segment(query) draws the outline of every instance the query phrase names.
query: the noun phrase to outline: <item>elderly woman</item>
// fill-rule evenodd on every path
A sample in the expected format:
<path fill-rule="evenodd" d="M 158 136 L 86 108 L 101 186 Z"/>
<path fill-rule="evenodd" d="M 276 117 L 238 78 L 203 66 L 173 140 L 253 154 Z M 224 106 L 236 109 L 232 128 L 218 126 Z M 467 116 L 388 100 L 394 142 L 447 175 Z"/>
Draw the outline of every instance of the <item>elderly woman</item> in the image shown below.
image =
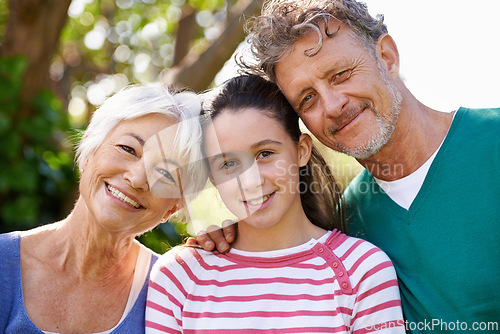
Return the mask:
<path fill-rule="evenodd" d="M 0 235 L 0 333 L 144 333 L 144 315 L 149 272 L 158 256 L 136 241 L 135 237 L 149 230 L 166 220 L 184 204 L 183 193 L 193 194 L 205 184 L 206 174 L 200 161 L 201 154 L 199 143 L 201 132 L 197 118 L 200 108 L 197 96 L 189 93 L 170 94 L 165 88 L 132 86 L 110 97 L 94 114 L 77 150 L 78 164 L 81 173 L 79 197 L 71 213 L 64 220 L 23 232 L 14 232 Z"/>

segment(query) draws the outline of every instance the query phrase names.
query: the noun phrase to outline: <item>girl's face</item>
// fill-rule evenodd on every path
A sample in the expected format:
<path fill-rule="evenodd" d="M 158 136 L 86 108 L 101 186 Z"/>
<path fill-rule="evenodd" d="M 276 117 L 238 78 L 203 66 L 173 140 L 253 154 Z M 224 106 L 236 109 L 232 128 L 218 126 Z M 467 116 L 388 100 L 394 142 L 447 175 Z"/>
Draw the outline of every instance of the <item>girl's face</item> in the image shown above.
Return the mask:
<path fill-rule="evenodd" d="M 81 166 L 84 170 L 80 182 L 80 191 L 89 211 L 91 219 L 107 231 L 112 232 L 130 234 L 139 234 L 151 229 L 174 212 L 179 204 L 179 175 L 183 173 L 176 167 L 183 165 L 178 153 L 171 146 L 174 141 L 176 126 L 174 122 L 165 116 L 157 114 L 151 114 L 131 120 L 127 120 L 120 123 L 110 132 L 94 154 Z"/>
<path fill-rule="evenodd" d="M 301 208 L 299 184 L 299 167 L 304 166 L 309 159 L 311 148 L 311 138 L 307 135 L 302 135 L 298 143 L 294 142 L 283 128 L 280 123 L 266 115 L 264 111 L 252 108 L 235 111 L 225 109 L 214 119 L 212 124 L 205 129 L 205 148 L 208 158 L 212 183 L 216 186 L 221 197 L 227 207 L 240 220 L 256 228 L 266 228 L 288 219 L 294 214 L 294 208 Z"/>

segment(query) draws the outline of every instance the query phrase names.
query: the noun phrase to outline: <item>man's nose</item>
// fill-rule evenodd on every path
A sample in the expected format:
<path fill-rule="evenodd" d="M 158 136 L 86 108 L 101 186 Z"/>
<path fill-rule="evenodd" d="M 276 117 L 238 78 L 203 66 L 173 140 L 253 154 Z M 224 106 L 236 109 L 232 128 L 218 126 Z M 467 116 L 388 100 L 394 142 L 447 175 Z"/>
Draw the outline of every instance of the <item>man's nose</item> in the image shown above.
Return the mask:
<path fill-rule="evenodd" d="M 344 109 L 348 102 L 348 99 L 346 95 L 333 89 L 329 88 L 325 88 L 322 94 L 321 98 L 322 102 L 323 114 L 325 118 L 338 118 L 342 113 Z"/>

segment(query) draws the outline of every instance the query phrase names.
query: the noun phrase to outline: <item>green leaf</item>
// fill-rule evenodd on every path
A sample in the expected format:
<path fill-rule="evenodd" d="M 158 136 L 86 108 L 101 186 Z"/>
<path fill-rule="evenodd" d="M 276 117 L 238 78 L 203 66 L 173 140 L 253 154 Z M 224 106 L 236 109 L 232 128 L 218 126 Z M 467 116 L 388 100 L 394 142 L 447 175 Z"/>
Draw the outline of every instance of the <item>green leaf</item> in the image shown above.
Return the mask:
<path fill-rule="evenodd" d="M 35 195 L 28 195 L 24 194 L 14 199 L 4 202 L 1 208 L 1 218 L 6 221 L 11 222 L 11 224 L 16 223 L 16 228 L 19 228 L 19 226 L 28 226 L 35 221 L 38 215 L 39 207 L 39 201 Z"/>
<path fill-rule="evenodd" d="M 0 115 L 0 135 L 4 134 L 5 133 L 10 129 L 12 121 L 4 114 L 2 112 Z"/>
<path fill-rule="evenodd" d="M 14 131 L 6 132 L 2 137 L 2 145 L 0 145 L 0 151 L 2 158 L 7 160 L 12 159 L 20 154 L 21 150 L 21 144 L 22 140 L 20 134 Z"/>

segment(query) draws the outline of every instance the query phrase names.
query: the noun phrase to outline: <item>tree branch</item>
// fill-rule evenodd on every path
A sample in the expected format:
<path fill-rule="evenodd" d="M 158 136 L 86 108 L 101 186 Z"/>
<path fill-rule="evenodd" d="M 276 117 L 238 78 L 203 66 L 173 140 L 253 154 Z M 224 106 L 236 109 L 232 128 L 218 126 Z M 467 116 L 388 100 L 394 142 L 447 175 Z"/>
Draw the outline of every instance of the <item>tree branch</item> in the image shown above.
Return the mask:
<path fill-rule="evenodd" d="M 189 51 L 190 45 L 194 32 L 196 24 L 196 12 L 189 4 L 185 4 L 182 9 L 182 15 L 178 25 L 176 36 L 175 45 L 174 57 L 173 61 L 172 66 L 177 66 L 188 53 Z"/>
<path fill-rule="evenodd" d="M 260 12 L 262 4 L 262 0 L 239 0 L 233 7 L 228 17 L 227 23 L 223 32 L 208 48 L 202 55 L 188 54 L 178 65 L 173 67 L 165 73 L 162 80 L 165 84 L 180 88 L 187 87 L 196 91 L 201 91 L 209 87 L 215 76 L 234 52 L 239 44 L 244 40 L 245 36 L 241 20 L 243 16 L 252 16 L 256 15 Z"/>

